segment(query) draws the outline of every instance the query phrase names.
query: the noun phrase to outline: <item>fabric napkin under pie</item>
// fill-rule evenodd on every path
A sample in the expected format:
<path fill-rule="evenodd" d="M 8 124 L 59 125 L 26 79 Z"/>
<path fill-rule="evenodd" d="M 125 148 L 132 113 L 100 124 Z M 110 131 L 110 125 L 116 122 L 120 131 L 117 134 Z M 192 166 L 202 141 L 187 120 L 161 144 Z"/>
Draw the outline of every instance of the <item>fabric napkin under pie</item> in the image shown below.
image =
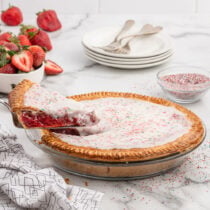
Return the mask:
<path fill-rule="evenodd" d="M 10 210 L 29 209 L 52 210 L 63 210 L 67 209 L 88 210 L 97 210 L 103 193 L 98 192 L 84 188 L 75 186 L 67 185 L 62 177 L 52 168 L 46 168 L 42 169 L 26 156 L 22 146 L 16 142 L 16 136 L 10 132 L 7 128 L 0 123 L 0 209 Z"/>

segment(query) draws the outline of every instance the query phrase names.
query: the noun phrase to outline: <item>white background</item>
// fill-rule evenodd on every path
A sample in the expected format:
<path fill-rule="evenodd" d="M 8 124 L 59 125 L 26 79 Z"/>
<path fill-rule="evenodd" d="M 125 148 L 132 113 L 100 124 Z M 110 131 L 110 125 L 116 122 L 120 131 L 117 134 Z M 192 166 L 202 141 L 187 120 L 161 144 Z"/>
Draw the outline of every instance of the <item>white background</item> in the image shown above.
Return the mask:
<path fill-rule="evenodd" d="M 95 14 L 98 13 L 107 14 L 105 13 L 119 14 L 130 13 L 141 14 L 158 13 L 156 14 L 164 13 L 162 14 L 181 13 L 206 13 L 210 12 L 210 0 L 0 0 L 1 10 L 7 8 L 9 4 L 15 5 L 20 7 L 24 14 L 31 13 L 35 13 L 43 9 L 43 8 L 48 9 L 55 9 L 59 13 L 80 14 L 87 13 L 91 13 Z"/>

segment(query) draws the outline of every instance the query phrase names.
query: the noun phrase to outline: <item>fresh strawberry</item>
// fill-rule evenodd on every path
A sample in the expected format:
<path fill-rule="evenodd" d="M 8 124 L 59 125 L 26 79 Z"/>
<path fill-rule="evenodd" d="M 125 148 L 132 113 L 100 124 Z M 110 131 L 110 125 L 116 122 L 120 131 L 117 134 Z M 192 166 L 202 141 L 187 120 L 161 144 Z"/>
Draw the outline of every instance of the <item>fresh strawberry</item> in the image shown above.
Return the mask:
<path fill-rule="evenodd" d="M 37 13 L 37 25 L 42 29 L 46 31 L 50 31 L 50 32 L 54 31 L 59 30 L 62 26 L 59 20 L 55 11 L 53 10 L 44 10 L 41 12 Z"/>
<path fill-rule="evenodd" d="M 11 74 L 17 73 L 16 72 L 16 68 L 10 63 L 8 64 L 7 64 L 0 68 L 0 73 Z"/>
<path fill-rule="evenodd" d="M 26 35 L 20 34 L 22 35 L 18 35 L 19 44 L 22 46 L 31 46 L 31 42 L 30 41 Z"/>
<path fill-rule="evenodd" d="M 10 42 L 12 43 L 8 43 L 8 42 L 3 45 L 6 47 L 11 51 L 15 51 L 15 52 L 19 51 L 19 47 L 14 43 Z"/>
<path fill-rule="evenodd" d="M 58 65 L 54 62 L 50 60 L 46 60 L 45 65 L 45 73 L 48 75 L 55 75 L 60 73 L 63 72 L 63 69 Z"/>
<path fill-rule="evenodd" d="M 37 32 L 38 34 L 38 30 L 40 30 L 34 26 L 30 25 L 26 25 L 22 24 L 21 23 L 20 34 L 26 35 L 28 38 L 29 39 L 33 37 L 31 36 L 34 36 Z"/>
<path fill-rule="evenodd" d="M 18 7 L 14 6 L 10 6 L 8 9 L 2 12 L 1 17 L 2 21 L 7 25 L 12 26 L 16 26 L 20 24 L 23 20 L 22 12 L 21 11 Z"/>
<path fill-rule="evenodd" d="M 19 47 L 14 43 L 13 42 L 9 42 L 1 40 L 0 39 L 0 44 L 1 46 L 5 46 L 5 47 L 9 49 L 7 50 L 15 51 L 15 52 L 19 51 Z"/>
<path fill-rule="evenodd" d="M 8 32 L 7 32 L 0 34 L 0 40 L 1 40 L 5 41 L 10 42 L 10 38 L 12 37 L 12 33 Z"/>
<path fill-rule="evenodd" d="M 38 45 L 42 47 L 43 48 L 47 48 L 45 49 L 49 51 L 53 48 L 52 47 L 51 41 L 48 35 L 45 31 L 41 30 L 39 30 L 38 33 L 35 33 L 30 40 L 33 46 L 34 45 Z"/>
<path fill-rule="evenodd" d="M 33 65 L 35 68 L 40 66 L 43 62 L 45 58 L 45 54 L 46 56 L 45 52 L 40 46 L 36 45 L 33 45 L 29 47 L 28 50 L 32 53 L 33 57 Z"/>
<path fill-rule="evenodd" d="M 32 45 L 38 45 L 42 47 L 42 48 L 46 48 L 48 51 L 52 49 L 52 46 L 51 41 L 48 35 L 45 31 L 36 28 L 36 27 L 29 25 L 21 25 L 20 33 L 26 35 L 29 39 Z"/>
<path fill-rule="evenodd" d="M 32 70 L 33 58 L 33 57 L 30 51 L 26 50 L 24 50 L 19 53 L 12 56 L 12 64 L 18 69 L 24 72 L 28 72 Z"/>

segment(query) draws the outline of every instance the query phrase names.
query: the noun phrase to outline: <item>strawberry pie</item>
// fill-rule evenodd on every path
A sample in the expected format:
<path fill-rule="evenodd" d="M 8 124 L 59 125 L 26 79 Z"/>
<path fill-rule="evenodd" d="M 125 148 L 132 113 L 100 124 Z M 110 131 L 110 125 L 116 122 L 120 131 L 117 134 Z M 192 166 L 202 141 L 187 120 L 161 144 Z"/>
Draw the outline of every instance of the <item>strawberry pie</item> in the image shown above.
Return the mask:
<path fill-rule="evenodd" d="M 103 92 L 86 94 L 69 97 L 69 100 L 74 99 L 81 102 L 85 107 L 94 109 L 101 120 L 96 125 L 63 130 L 43 130 L 42 143 L 58 151 L 72 156 L 95 161 L 116 162 L 149 160 L 166 157 L 183 153 L 190 151 L 202 142 L 204 135 L 204 129 L 201 120 L 193 113 L 187 109 L 175 103 L 159 98 L 145 96 L 129 93 Z"/>
<path fill-rule="evenodd" d="M 83 104 L 72 99 L 68 99 L 57 92 L 50 92 L 46 89 L 42 88 L 39 84 L 34 83 L 28 80 L 24 80 L 16 86 L 9 94 L 9 103 L 13 112 L 17 114 L 20 123 L 26 128 L 50 128 L 70 126 L 90 126 L 97 123 L 98 119 L 95 114 L 95 113 L 91 108 L 87 109 Z"/>

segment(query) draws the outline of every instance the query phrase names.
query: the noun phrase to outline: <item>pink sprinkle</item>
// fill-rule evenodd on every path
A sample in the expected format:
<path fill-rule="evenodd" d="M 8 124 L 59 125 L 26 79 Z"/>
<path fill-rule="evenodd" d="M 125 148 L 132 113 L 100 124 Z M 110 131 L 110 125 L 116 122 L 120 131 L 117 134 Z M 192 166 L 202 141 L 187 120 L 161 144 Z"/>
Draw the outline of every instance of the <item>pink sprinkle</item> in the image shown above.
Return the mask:
<path fill-rule="evenodd" d="M 191 73 L 182 73 L 178 74 L 162 76 L 160 79 L 162 80 L 164 86 L 169 89 L 174 89 L 184 91 L 191 91 L 201 89 L 209 86 L 210 78 L 206 76 L 201 74 Z"/>

